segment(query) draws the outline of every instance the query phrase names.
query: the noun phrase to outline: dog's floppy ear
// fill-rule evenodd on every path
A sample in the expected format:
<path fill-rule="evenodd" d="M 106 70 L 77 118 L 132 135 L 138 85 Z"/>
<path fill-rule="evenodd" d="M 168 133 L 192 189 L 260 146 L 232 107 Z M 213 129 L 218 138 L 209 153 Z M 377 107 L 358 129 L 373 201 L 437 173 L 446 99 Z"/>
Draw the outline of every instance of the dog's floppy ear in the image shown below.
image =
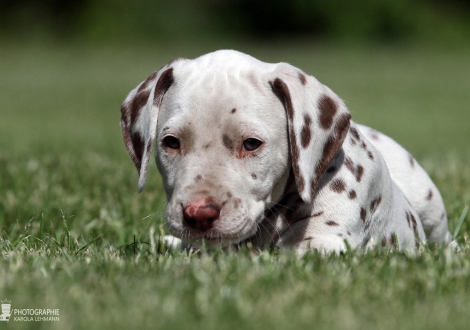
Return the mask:
<path fill-rule="evenodd" d="M 153 143 L 156 134 L 157 120 L 159 109 L 163 100 L 164 95 L 174 82 L 173 67 L 169 67 L 174 61 L 168 64 L 148 77 L 148 79 L 143 82 L 130 92 L 121 107 L 121 125 L 122 135 L 127 149 L 130 156 L 138 170 L 139 176 L 138 189 L 140 193 L 144 189 L 148 164 L 152 150 Z"/>
<path fill-rule="evenodd" d="M 286 63 L 280 63 L 272 74 L 272 78 L 269 82 L 273 91 L 283 103 L 287 115 L 289 140 L 293 170 L 297 187 L 303 201 L 307 203 L 312 202 L 316 188 L 320 178 L 335 158 L 340 149 L 349 129 L 351 116 L 343 101 L 333 92 L 313 77 L 300 70 Z"/>

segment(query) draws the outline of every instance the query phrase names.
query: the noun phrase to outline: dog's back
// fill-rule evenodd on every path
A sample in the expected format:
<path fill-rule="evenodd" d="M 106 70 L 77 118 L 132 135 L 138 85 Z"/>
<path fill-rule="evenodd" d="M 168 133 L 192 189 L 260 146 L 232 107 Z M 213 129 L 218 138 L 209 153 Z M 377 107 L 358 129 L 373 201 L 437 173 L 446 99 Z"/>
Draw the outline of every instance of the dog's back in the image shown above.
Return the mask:
<path fill-rule="evenodd" d="M 360 125 L 356 125 L 359 129 L 369 140 L 381 154 L 385 161 L 389 170 L 391 177 L 403 192 L 408 200 L 419 215 L 428 241 L 438 243 L 450 244 L 452 240 L 452 236 L 448 230 L 448 223 L 443 200 L 438 189 L 425 171 L 413 157 L 413 156 L 391 138 L 366 126 Z"/>

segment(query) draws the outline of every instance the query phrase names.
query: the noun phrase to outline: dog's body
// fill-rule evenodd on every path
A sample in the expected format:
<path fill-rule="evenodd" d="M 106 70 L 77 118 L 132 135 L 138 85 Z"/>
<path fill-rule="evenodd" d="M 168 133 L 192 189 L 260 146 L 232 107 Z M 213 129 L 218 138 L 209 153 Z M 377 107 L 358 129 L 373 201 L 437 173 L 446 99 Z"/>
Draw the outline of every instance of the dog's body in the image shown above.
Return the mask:
<path fill-rule="evenodd" d="M 171 233 L 196 247 L 204 240 L 208 246 L 225 246 L 249 240 L 258 247 L 272 246 L 293 248 L 300 252 L 313 248 L 325 251 L 340 251 L 346 249 L 346 242 L 353 248 L 378 245 L 411 248 L 424 241 L 449 244 L 452 238 L 448 231 L 446 213 L 438 190 L 424 171 L 409 153 L 388 137 L 369 128 L 355 124 L 342 100 L 328 88 L 306 73 L 286 63 L 272 64 L 264 63 L 239 52 L 226 50 L 208 54 L 194 60 L 176 59 L 152 75 L 129 94 L 122 106 L 121 130 L 130 155 L 139 171 L 139 190 L 143 190 L 147 167 L 155 137 L 157 165 L 162 175 L 168 200 L 167 221 Z"/>

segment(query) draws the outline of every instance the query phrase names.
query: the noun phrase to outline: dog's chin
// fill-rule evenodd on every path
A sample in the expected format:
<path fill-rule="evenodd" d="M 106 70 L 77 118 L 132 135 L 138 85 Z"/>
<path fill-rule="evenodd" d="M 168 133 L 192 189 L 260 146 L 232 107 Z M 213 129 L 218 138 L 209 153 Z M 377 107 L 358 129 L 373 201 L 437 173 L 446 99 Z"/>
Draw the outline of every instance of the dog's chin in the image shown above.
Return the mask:
<path fill-rule="evenodd" d="M 239 232 L 235 232 L 225 233 L 215 229 L 207 230 L 209 231 L 187 230 L 189 229 L 170 231 L 173 235 L 190 244 L 196 247 L 218 248 L 222 248 L 238 244 L 254 235 L 256 232 L 256 226 L 254 226 L 248 230 L 245 228 Z"/>
<path fill-rule="evenodd" d="M 223 237 L 219 237 L 215 238 L 208 236 L 203 236 L 199 238 L 192 240 L 191 239 L 187 242 L 193 246 L 200 248 L 204 247 L 212 249 L 221 248 L 225 248 L 234 245 L 238 244 L 242 240 Z"/>

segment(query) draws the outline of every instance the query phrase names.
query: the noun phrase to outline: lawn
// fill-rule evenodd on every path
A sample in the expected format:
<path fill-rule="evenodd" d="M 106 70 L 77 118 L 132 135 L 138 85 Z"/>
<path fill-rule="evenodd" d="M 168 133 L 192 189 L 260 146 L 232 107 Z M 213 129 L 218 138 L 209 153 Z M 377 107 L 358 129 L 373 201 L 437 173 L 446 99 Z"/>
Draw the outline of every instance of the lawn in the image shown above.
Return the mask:
<path fill-rule="evenodd" d="M 109 328 L 214 329 L 264 329 L 307 328 L 330 329 L 468 329 L 470 308 L 470 215 L 457 234 L 463 251 L 458 253 L 437 247 L 425 247 L 416 255 L 381 249 L 370 251 L 349 251 L 342 255 L 322 256 L 314 252 L 299 259 L 289 252 L 255 254 L 251 251 L 242 251 L 238 254 L 216 251 L 194 255 L 161 252 L 158 237 L 163 230 L 166 200 L 156 166 L 151 164 L 146 188 L 142 194 L 137 194 L 137 174 L 122 142 L 119 125 L 119 107 L 127 92 L 172 58 L 182 56 L 191 58 L 218 48 L 237 48 L 269 62 L 286 61 L 302 68 L 330 87 L 346 101 L 355 120 L 387 133 L 410 150 L 435 180 L 444 198 L 452 232 L 470 198 L 470 79 L 470 48 L 452 49 L 426 47 L 354 46 L 318 45 L 298 42 L 289 44 L 249 45 L 209 44 L 166 47 L 136 46 L 120 47 L 1 45 L 0 64 L 0 247 L 0 300 L 10 299 L 12 309 L 60 309 L 60 322 L 11 321 L 0 328 L 25 329 L 105 329 Z"/>

